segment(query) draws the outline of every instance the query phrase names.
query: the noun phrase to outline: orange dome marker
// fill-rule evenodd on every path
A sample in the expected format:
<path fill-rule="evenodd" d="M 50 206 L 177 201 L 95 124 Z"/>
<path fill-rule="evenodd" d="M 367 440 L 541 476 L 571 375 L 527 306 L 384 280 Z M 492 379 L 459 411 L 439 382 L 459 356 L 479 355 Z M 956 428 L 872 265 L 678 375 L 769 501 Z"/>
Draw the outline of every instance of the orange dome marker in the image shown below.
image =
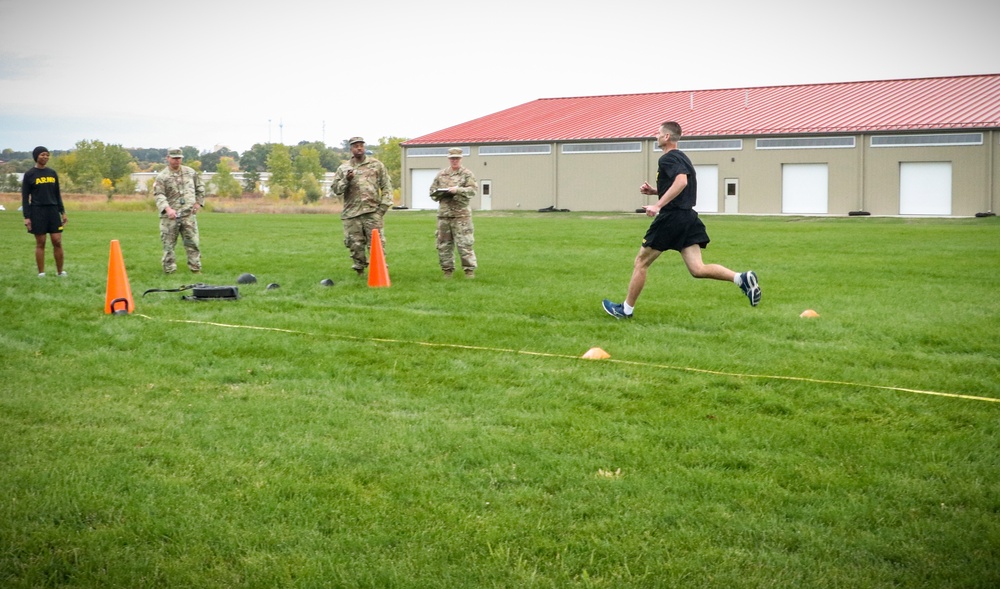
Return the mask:
<path fill-rule="evenodd" d="M 607 352 L 602 349 L 598 347 L 593 347 L 586 352 L 581 358 L 587 359 L 598 360 L 603 359 L 607 359 L 611 357 Z"/>

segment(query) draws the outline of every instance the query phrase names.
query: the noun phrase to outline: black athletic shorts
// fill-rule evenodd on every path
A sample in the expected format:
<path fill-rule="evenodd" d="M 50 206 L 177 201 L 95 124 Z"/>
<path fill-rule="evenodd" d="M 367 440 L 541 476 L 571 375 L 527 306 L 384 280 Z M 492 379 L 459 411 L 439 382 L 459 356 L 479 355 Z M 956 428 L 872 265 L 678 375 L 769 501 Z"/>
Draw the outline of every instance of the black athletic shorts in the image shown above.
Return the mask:
<path fill-rule="evenodd" d="M 29 217 L 31 221 L 31 230 L 28 232 L 35 235 L 42 235 L 54 233 L 60 233 L 63 231 L 62 218 L 57 206 L 31 206 L 29 212 Z"/>
<path fill-rule="evenodd" d="M 694 209 L 675 209 L 662 209 L 651 224 L 643 240 L 642 246 L 660 251 L 673 250 L 679 251 L 689 246 L 697 244 L 702 248 L 706 248 L 710 240 L 706 228 Z"/>

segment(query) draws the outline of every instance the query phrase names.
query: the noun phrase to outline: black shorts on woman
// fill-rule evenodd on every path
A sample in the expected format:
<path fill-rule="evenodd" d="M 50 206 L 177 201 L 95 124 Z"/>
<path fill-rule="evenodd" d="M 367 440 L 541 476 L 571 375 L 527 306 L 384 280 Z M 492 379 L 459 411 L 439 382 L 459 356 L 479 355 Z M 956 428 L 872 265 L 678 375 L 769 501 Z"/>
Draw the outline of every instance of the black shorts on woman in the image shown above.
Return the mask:
<path fill-rule="evenodd" d="M 706 228 L 695 210 L 686 208 L 666 208 L 661 210 L 651 224 L 644 237 L 642 245 L 658 251 L 676 250 L 680 251 L 687 247 L 697 244 L 704 250 L 710 241 Z"/>
<path fill-rule="evenodd" d="M 62 216 L 57 206 L 53 205 L 32 205 L 29 209 L 29 215 L 28 217 L 31 221 L 31 228 L 29 233 L 36 235 L 43 235 L 63 232 Z"/>

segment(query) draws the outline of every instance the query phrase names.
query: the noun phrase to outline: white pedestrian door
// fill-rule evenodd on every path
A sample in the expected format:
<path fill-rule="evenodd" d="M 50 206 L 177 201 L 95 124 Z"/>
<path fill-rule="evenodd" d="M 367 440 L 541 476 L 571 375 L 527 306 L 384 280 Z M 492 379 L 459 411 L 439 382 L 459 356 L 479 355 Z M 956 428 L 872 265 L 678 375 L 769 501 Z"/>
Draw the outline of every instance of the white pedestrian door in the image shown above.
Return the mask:
<path fill-rule="evenodd" d="M 481 203 L 480 210 L 488 211 L 491 210 L 492 203 L 491 180 L 480 180 L 480 201 Z"/>
<path fill-rule="evenodd" d="M 439 170 L 435 169 L 411 169 L 411 180 L 410 184 L 411 192 L 411 209 L 430 209 L 437 210 L 438 204 L 429 197 L 429 189 Z"/>
<path fill-rule="evenodd" d="M 828 210 L 828 164 L 782 164 L 782 212 L 792 214 L 826 214 Z"/>
<path fill-rule="evenodd" d="M 739 212 L 739 179 L 727 178 L 725 182 L 724 211 L 726 213 L 734 214 Z"/>
<path fill-rule="evenodd" d="M 900 163 L 900 202 L 899 215 L 941 215 L 950 216 L 952 212 L 952 166 L 950 162 L 921 162 L 917 163 Z"/>

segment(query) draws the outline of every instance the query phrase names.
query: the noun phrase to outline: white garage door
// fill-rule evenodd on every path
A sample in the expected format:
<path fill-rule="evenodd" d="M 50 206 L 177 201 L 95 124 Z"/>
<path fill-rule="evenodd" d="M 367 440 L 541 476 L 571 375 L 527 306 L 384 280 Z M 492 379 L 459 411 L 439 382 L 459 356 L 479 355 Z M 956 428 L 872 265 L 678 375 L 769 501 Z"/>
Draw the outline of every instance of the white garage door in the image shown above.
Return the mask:
<path fill-rule="evenodd" d="M 438 204 L 429 197 L 429 189 L 439 170 L 435 169 L 411 169 L 410 187 L 411 193 L 411 209 L 438 209 Z"/>
<path fill-rule="evenodd" d="M 952 167 L 950 162 L 923 162 L 919 163 L 900 163 L 900 215 L 951 215 L 952 207 Z"/>
<path fill-rule="evenodd" d="M 697 183 L 697 203 L 694 209 L 700 213 L 714 213 L 718 212 L 719 191 L 718 180 L 718 165 L 696 165 L 695 168 Z"/>
<path fill-rule="evenodd" d="M 782 164 L 782 212 L 793 214 L 826 214 L 828 210 L 828 164 Z"/>

